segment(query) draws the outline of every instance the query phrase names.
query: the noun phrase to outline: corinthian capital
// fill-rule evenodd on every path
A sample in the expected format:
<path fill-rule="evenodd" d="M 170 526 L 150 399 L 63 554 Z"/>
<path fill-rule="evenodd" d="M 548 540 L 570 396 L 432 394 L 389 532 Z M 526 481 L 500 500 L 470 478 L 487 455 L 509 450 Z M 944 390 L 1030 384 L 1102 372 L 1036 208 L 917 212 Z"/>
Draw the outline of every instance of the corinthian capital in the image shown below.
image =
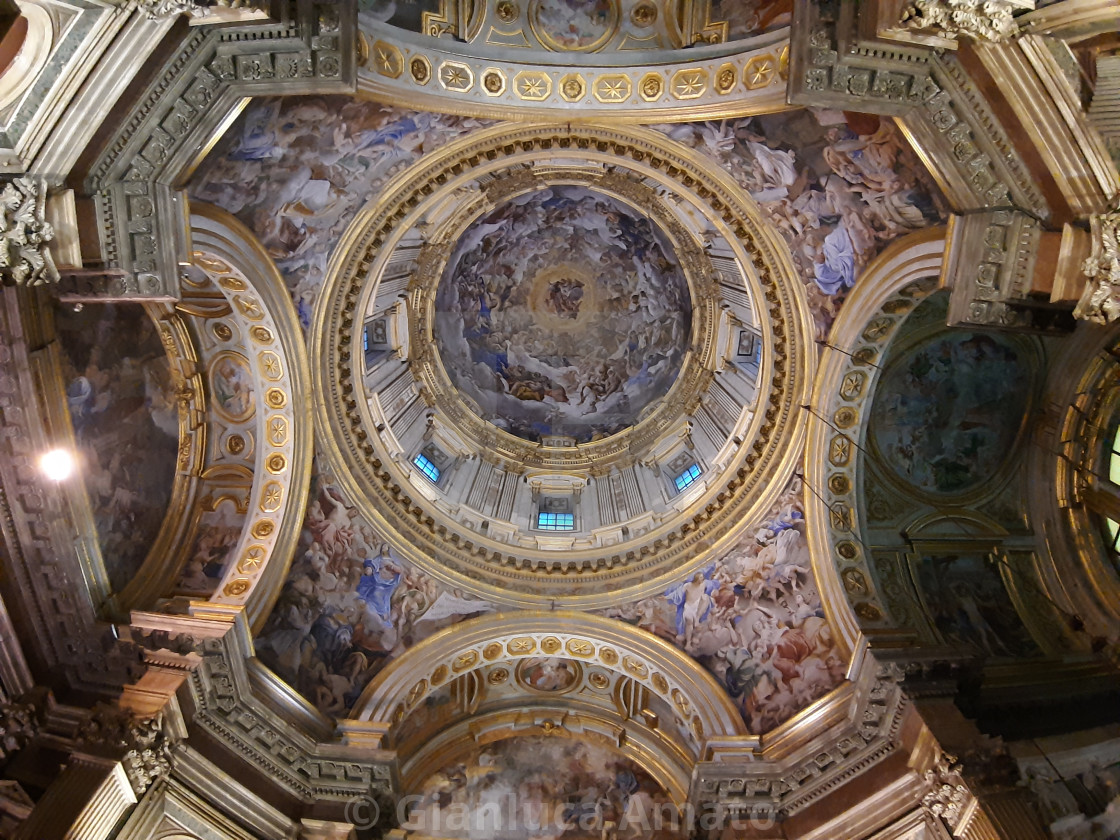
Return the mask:
<path fill-rule="evenodd" d="M 59 275 L 47 246 L 54 237 L 54 229 L 46 220 L 45 214 L 47 187 L 43 180 L 22 175 L 6 182 L 0 192 L 0 274 L 6 282 L 29 286 L 58 281 Z"/>
<path fill-rule="evenodd" d="M 1074 311 L 1074 317 L 1101 323 L 1110 323 L 1120 318 L 1120 211 L 1091 217 L 1091 254 L 1083 264 L 1082 269 L 1089 281 Z"/>
<path fill-rule="evenodd" d="M 1002 42 L 1010 39 L 1018 32 L 1013 17 L 1013 11 L 1032 8 L 1034 3 L 1021 0 L 915 0 L 903 12 L 902 23 L 906 28 L 955 40 L 961 36 L 985 41 Z"/>

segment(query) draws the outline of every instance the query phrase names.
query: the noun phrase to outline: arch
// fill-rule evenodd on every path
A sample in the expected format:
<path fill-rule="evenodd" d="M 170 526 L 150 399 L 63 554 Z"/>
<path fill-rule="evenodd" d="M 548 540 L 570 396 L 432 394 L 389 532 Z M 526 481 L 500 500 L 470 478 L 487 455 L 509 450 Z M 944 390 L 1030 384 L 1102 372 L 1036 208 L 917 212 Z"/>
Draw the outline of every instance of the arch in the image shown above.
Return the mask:
<path fill-rule="evenodd" d="M 814 384 L 811 404 L 819 407 L 809 426 L 803 475 L 810 491 L 804 505 L 812 563 L 827 616 L 838 637 L 852 652 L 859 647 L 863 624 L 883 615 L 883 607 L 873 588 L 872 577 L 858 535 L 861 531 L 856 497 L 859 436 L 865 424 L 875 377 L 875 361 L 882 358 L 898 327 L 917 303 L 934 290 L 941 269 L 946 229 L 939 227 L 913 233 L 891 244 L 864 271 L 833 326 Z"/>
<path fill-rule="evenodd" d="M 0 75 L 0 109 L 6 108 L 18 101 L 34 83 L 36 79 L 46 66 L 55 45 L 55 30 L 49 11 L 32 0 L 26 0 L 19 4 L 20 17 L 26 21 L 26 34 Z"/>
<path fill-rule="evenodd" d="M 210 601 L 245 606 L 252 628 L 261 626 L 278 596 L 299 537 L 308 497 L 313 447 L 310 401 L 305 398 L 311 388 L 311 377 L 297 313 L 278 270 L 251 232 L 230 214 L 209 205 L 195 203 L 191 205 L 190 227 L 193 263 L 214 279 L 228 301 L 227 318 L 240 326 L 256 354 L 249 366 L 255 378 L 255 448 L 248 511 L 236 549 Z"/>
<path fill-rule="evenodd" d="M 715 753 L 748 753 L 758 741 L 748 735 L 743 719 L 727 694 L 703 668 L 680 650 L 648 632 L 617 621 L 585 613 L 561 610 L 502 613 L 473 619 L 445 629 L 410 649 L 406 654 L 390 663 L 364 690 L 350 717 L 369 722 L 380 735 L 383 748 L 392 742 L 400 724 L 436 690 L 460 678 L 497 663 L 515 663 L 534 657 L 563 657 L 633 681 L 676 712 L 681 728 L 673 743 L 693 762 L 712 759 Z M 470 718 L 469 706 L 459 718 Z M 661 722 L 663 733 L 669 722 Z M 411 756 L 401 755 L 404 764 Z"/>

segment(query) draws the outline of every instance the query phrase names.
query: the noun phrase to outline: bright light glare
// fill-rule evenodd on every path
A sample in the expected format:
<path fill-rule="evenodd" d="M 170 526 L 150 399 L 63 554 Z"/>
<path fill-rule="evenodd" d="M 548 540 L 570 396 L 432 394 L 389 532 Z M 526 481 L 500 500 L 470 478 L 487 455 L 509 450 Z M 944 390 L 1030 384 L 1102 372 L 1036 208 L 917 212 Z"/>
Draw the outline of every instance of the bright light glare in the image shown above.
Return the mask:
<path fill-rule="evenodd" d="M 46 477 L 54 481 L 62 481 L 68 478 L 73 473 L 75 466 L 74 458 L 71 452 L 65 449 L 54 449 L 43 454 L 40 459 L 40 468 Z"/>

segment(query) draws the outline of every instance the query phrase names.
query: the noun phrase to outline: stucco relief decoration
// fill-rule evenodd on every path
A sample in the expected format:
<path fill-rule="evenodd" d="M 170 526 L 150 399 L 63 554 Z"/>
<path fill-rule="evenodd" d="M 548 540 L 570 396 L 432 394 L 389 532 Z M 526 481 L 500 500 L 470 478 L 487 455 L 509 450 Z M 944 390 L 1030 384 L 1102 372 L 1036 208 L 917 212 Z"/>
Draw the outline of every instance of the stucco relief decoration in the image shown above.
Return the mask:
<path fill-rule="evenodd" d="M 955 830 L 962 818 L 964 809 L 972 797 L 960 776 L 960 765 L 956 763 L 955 756 L 943 753 L 938 756 L 933 767 L 924 774 L 925 779 L 932 789 L 922 798 L 922 804 L 934 815 L 944 820 L 951 830 Z"/>
<path fill-rule="evenodd" d="M 56 236 L 52 225 L 45 220 L 47 189 L 45 180 L 29 177 L 18 177 L 5 183 L 0 194 L 0 276 L 17 285 L 32 286 L 58 282 L 59 274 L 47 245 Z"/>
<path fill-rule="evenodd" d="M 546 435 L 562 435 L 585 441 L 610 435 L 634 424 L 644 408 L 667 392 L 675 380 L 689 340 L 691 305 L 687 284 L 669 243 L 652 222 L 612 197 L 580 187 L 558 186 L 514 198 L 471 225 L 460 239 L 436 294 L 434 333 L 442 361 L 453 384 L 473 402 L 483 418 L 519 437 L 535 441 Z"/>
<path fill-rule="evenodd" d="M 1017 33 L 1017 26 L 1012 15 L 1016 9 L 1033 8 L 1033 3 L 1014 3 L 1003 0 L 916 0 L 904 10 L 901 20 L 905 27 L 921 32 L 926 32 L 953 39 L 963 36 L 979 40 L 998 42 L 1007 41 Z"/>
<path fill-rule="evenodd" d="M 260 0 L 141 0 L 140 7 L 152 21 L 175 16 L 185 13 L 193 17 L 204 17 L 213 13 L 218 9 L 254 9 L 264 7 L 266 4 Z"/>
<path fill-rule="evenodd" d="M 1088 278 L 1088 283 L 1074 311 L 1074 317 L 1104 324 L 1113 322 L 1120 317 L 1120 211 L 1091 217 L 1092 253 L 1083 263 L 1082 271 Z"/>

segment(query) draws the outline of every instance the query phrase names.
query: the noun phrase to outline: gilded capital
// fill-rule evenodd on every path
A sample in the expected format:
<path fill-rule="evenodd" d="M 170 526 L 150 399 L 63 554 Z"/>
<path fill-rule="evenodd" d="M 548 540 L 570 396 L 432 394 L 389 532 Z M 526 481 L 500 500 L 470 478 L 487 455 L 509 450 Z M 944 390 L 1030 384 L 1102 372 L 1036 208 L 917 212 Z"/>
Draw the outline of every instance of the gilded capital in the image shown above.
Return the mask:
<path fill-rule="evenodd" d="M 46 221 L 47 184 L 43 179 L 21 176 L 6 182 L 0 192 L 0 273 L 6 281 L 19 285 L 31 286 L 58 282 L 59 275 L 48 246 L 55 236 L 53 226 Z"/>
<path fill-rule="evenodd" d="M 1120 317 L 1120 220 L 1120 212 L 1091 216 L 1091 253 L 1082 266 L 1082 270 L 1089 280 L 1074 312 L 1074 317 L 1103 324 L 1112 322 Z"/>

